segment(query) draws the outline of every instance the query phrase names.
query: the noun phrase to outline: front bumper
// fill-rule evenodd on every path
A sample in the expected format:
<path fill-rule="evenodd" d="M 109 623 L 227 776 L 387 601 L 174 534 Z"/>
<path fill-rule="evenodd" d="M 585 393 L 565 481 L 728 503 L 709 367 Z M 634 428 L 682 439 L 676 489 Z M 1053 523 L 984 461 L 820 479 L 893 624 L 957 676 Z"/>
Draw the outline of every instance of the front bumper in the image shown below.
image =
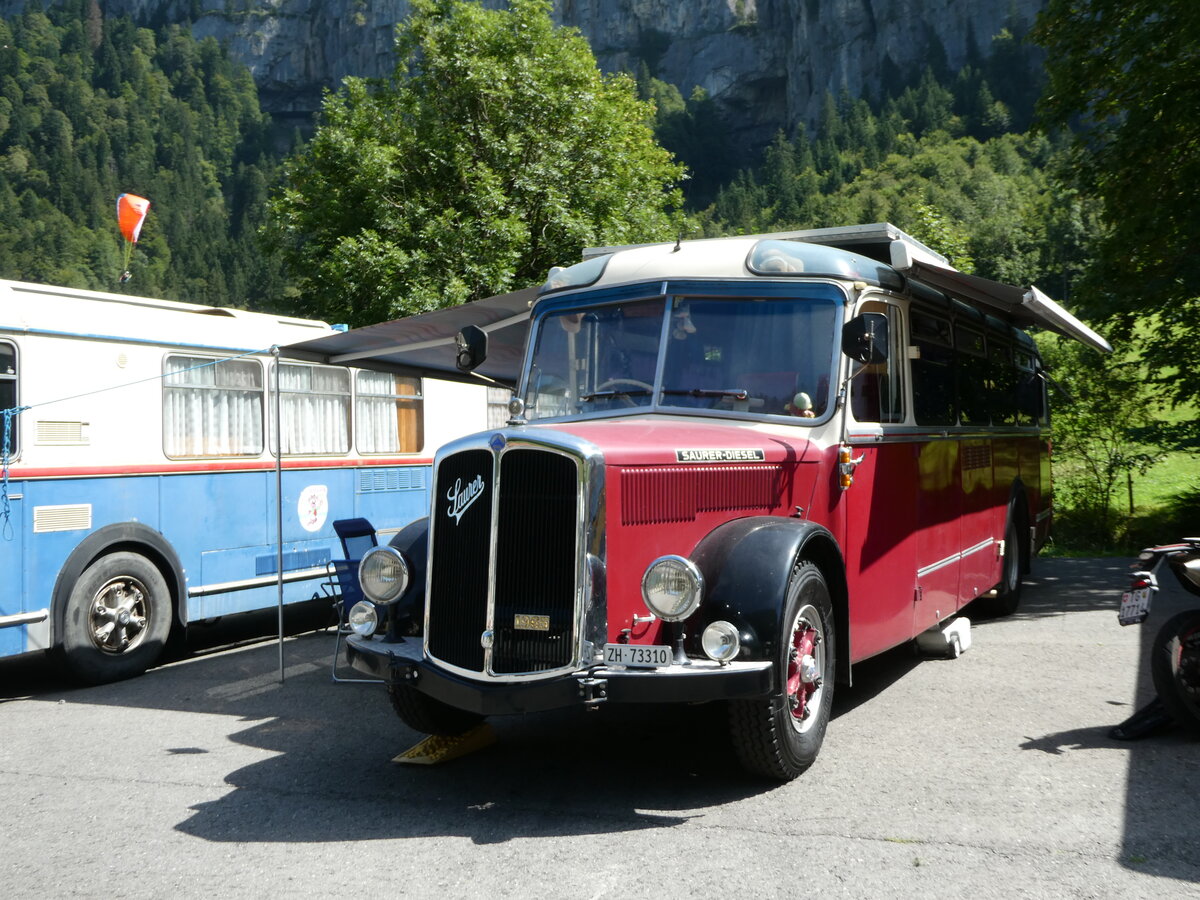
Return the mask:
<path fill-rule="evenodd" d="M 506 681 L 468 678 L 446 671 L 424 657 L 420 638 L 390 643 L 380 637 L 351 636 L 346 645 L 347 660 L 357 671 L 391 682 L 406 682 L 425 694 L 457 708 L 487 716 L 526 713 L 576 706 L 592 706 L 603 702 L 624 703 L 690 703 L 732 699 L 766 698 L 775 690 L 773 667 L 769 661 L 736 662 L 723 666 L 707 661 L 692 660 L 692 665 L 647 669 L 596 666 L 560 676 L 534 680 Z"/>

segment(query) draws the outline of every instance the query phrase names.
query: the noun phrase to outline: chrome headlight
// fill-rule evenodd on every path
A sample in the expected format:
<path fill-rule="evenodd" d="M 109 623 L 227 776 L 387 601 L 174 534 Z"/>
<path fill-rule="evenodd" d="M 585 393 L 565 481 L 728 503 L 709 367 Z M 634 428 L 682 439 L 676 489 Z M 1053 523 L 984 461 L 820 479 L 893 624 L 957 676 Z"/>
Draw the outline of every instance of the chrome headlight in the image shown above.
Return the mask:
<path fill-rule="evenodd" d="M 671 555 L 662 557 L 651 563 L 644 574 L 641 585 L 643 599 L 650 612 L 665 621 L 681 621 L 691 615 L 697 608 L 701 600 L 703 585 L 702 575 L 694 563 L 683 557 Z"/>
<path fill-rule="evenodd" d="M 372 549 L 365 554 L 359 564 L 359 583 L 364 594 L 375 603 L 388 604 L 395 602 L 403 595 L 409 585 L 410 577 L 409 567 L 403 556 L 392 547 L 380 546 Z"/>
<path fill-rule="evenodd" d="M 347 624 L 354 633 L 364 637 L 374 634 L 378 627 L 378 615 L 374 604 L 366 601 L 359 601 L 352 606 L 347 616 Z"/>
<path fill-rule="evenodd" d="M 740 636 L 736 627 L 727 621 L 719 620 L 713 622 L 707 626 L 702 634 L 701 641 L 703 651 L 711 660 L 721 663 L 726 663 L 735 658 L 740 651 Z"/>

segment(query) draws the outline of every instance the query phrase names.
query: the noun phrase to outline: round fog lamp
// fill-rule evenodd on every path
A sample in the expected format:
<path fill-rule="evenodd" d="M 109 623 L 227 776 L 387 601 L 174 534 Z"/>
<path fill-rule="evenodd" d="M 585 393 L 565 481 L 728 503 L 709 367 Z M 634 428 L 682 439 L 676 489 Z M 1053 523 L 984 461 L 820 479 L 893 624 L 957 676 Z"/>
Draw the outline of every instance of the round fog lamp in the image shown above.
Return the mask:
<path fill-rule="evenodd" d="M 388 604 L 395 602 L 403 595 L 409 584 L 409 568 L 403 556 L 391 546 L 380 546 L 372 549 L 365 554 L 359 564 L 359 582 L 363 592 L 369 599 L 377 603 Z"/>
<path fill-rule="evenodd" d="M 700 603 L 704 579 L 697 567 L 688 559 L 673 555 L 659 558 L 649 565 L 643 577 L 641 587 L 644 603 L 652 614 L 666 621 L 681 621 L 691 615 Z"/>
<path fill-rule="evenodd" d="M 703 651 L 711 660 L 721 663 L 728 662 L 737 656 L 740 651 L 740 638 L 737 628 L 727 621 L 715 621 L 707 626 L 702 634 L 701 642 Z"/>
<path fill-rule="evenodd" d="M 347 624 L 354 633 L 363 636 L 369 636 L 375 633 L 378 627 L 378 615 L 374 605 L 366 601 L 359 601 L 353 605 L 347 617 Z"/>

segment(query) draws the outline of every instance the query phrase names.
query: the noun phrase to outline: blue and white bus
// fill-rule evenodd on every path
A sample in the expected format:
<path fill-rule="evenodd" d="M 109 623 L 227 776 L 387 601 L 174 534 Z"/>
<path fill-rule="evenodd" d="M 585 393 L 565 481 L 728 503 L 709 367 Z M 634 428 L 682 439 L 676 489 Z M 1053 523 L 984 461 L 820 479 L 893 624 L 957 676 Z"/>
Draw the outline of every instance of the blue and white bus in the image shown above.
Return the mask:
<path fill-rule="evenodd" d="M 446 440 L 485 426 L 490 413 L 504 415 L 507 390 L 373 371 L 277 360 L 269 348 L 334 333 L 324 322 L 0 280 L 0 410 L 10 410 L 0 497 L 0 657 L 54 650 L 81 680 L 97 683 L 139 674 L 156 660 L 172 629 L 207 619 L 276 605 L 282 579 L 284 603 L 317 598 L 330 559 L 342 555 L 331 522 L 350 517 L 367 517 L 380 532 L 394 532 L 428 511 L 432 452 Z M 283 449 L 277 504 L 275 400 Z M 282 542 L 276 524 L 282 507 Z"/>

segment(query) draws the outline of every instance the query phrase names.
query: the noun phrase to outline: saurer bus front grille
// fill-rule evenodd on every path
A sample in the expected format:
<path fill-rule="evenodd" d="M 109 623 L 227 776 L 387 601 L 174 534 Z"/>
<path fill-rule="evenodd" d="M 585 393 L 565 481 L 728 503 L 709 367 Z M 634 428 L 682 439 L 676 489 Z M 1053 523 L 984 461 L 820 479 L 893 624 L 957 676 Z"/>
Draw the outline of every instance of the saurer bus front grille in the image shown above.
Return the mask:
<path fill-rule="evenodd" d="M 496 496 L 493 455 L 487 450 L 470 450 L 445 457 L 438 470 L 427 628 L 429 654 L 436 659 L 465 670 L 483 672 L 488 665 L 480 637 L 488 627 L 488 585 L 494 585 L 490 671 L 501 676 L 550 671 L 572 665 L 578 641 L 576 599 L 579 467 L 575 457 L 536 448 L 511 448 L 500 456 L 494 553 L 491 544 L 492 497 Z"/>

